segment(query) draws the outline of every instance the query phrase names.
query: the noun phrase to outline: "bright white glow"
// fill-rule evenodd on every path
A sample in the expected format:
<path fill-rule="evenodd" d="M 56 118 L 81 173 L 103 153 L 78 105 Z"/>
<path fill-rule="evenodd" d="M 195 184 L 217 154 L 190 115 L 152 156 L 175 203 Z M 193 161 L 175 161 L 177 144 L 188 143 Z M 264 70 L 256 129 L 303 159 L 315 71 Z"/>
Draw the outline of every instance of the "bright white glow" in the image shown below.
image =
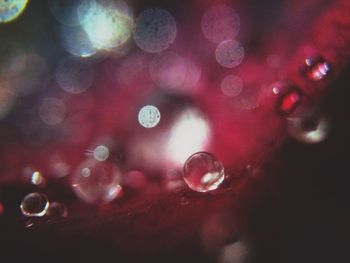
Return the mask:
<path fill-rule="evenodd" d="M 131 37 L 133 25 L 133 18 L 129 15 L 129 11 L 124 1 L 119 1 L 115 2 L 106 0 L 101 2 L 92 2 L 87 10 L 80 14 L 82 23 L 81 26 L 87 34 L 94 47 L 98 49 L 107 50 L 119 47 L 125 43 Z"/>
<path fill-rule="evenodd" d="M 183 165 L 189 156 L 196 152 L 202 151 L 207 145 L 209 140 L 210 134 L 210 128 L 208 123 L 198 111 L 190 109 L 184 112 L 179 117 L 175 122 L 170 133 L 169 139 L 166 148 L 166 152 L 169 159 L 179 165 Z"/>

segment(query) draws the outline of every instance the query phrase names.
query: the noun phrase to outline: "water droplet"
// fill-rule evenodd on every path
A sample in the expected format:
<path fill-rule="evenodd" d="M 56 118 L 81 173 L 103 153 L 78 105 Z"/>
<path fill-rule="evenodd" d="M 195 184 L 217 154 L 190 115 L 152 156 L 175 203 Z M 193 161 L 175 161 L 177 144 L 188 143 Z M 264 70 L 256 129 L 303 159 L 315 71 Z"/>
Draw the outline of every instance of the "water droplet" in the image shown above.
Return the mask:
<path fill-rule="evenodd" d="M 289 135 L 301 142 L 311 144 L 317 143 L 321 142 L 326 139 L 329 133 L 329 122 L 327 118 L 320 115 L 312 111 L 306 111 L 300 114 L 296 114 L 288 119 L 288 131 Z"/>
<path fill-rule="evenodd" d="M 110 152 L 108 148 L 104 145 L 100 145 L 96 147 L 93 152 L 93 157 L 94 157 L 96 161 L 100 161 L 101 162 L 107 160 L 109 156 Z"/>
<path fill-rule="evenodd" d="M 0 23 L 5 23 L 10 22 L 14 20 L 22 14 L 28 3 L 28 0 L 18 0 L 6 1 L 6 0 L 0 2 Z"/>
<path fill-rule="evenodd" d="M 185 163 L 184 168 L 184 172 L 183 176 L 186 183 L 192 190 L 199 192 L 206 192 L 214 190 L 218 188 L 220 184 L 224 181 L 225 175 L 223 166 L 212 154 L 204 152 L 198 152 L 189 157 Z"/>
<path fill-rule="evenodd" d="M 135 42 L 139 48 L 146 52 L 153 53 L 157 53 L 165 50 L 175 41 L 177 30 L 176 22 L 173 16 L 166 10 L 158 8 L 152 9 L 147 9 L 142 12 L 137 19 L 135 32 L 134 33 L 134 38 Z"/>
<path fill-rule="evenodd" d="M 141 125 L 146 128 L 153 128 L 157 126 L 160 121 L 161 116 L 159 111 L 157 107 L 151 105 L 147 105 L 140 109 L 138 116 L 138 120 Z"/>
<path fill-rule="evenodd" d="M 243 47 L 238 41 L 234 40 L 225 40 L 218 45 L 215 52 L 216 61 L 223 67 L 228 68 L 232 68 L 236 67 L 242 63 L 244 56 L 244 49 Z"/>
<path fill-rule="evenodd" d="M 36 192 L 28 194 L 24 197 L 20 205 L 20 208 L 24 216 L 33 217 L 39 217 L 44 216 L 49 206 L 49 202 L 47 198 L 44 194 Z"/>
<path fill-rule="evenodd" d="M 206 12 L 203 16 L 201 23 L 202 30 L 205 37 L 212 42 L 216 44 L 228 39 L 234 39 L 238 33 L 240 28 L 240 19 L 238 15 L 234 9 L 226 5 L 221 4 L 212 7 L 206 11 Z"/>
<path fill-rule="evenodd" d="M 68 212 L 67 208 L 63 203 L 57 202 L 54 202 L 50 203 L 49 207 L 46 213 L 47 216 L 51 218 L 49 219 L 58 219 L 65 218 L 68 216 Z"/>
<path fill-rule="evenodd" d="M 121 173 L 119 169 L 112 163 L 108 161 L 100 162 L 93 159 L 87 159 L 80 165 L 72 176 L 71 180 L 73 189 L 79 198 L 88 203 L 107 203 L 111 201 L 117 197 L 121 192 L 122 188 L 120 185 Z"/>
<path fill-rule="evenodd" d="M 323 57 L 319 56 L 315 57 L 312 57 L 306 58 L 303 66 L 301 69 L 301 73 L 309 79 L 311 80 L 315 80 L 316 81 L 321 80 L 328 76 L 331 71 L 332 67 L 331 66 Z"/>

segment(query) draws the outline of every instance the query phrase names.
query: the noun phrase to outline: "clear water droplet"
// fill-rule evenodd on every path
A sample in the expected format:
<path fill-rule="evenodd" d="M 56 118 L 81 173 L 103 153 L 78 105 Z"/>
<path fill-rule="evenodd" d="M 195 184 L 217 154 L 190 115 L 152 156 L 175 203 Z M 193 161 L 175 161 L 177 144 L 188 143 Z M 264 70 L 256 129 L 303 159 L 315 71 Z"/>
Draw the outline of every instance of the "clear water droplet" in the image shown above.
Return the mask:
<path fill-rule="evenodd" d="M 296 114 L 295 116 L 288 118 L 288 127 L 287 125 L 289 135 L 299 141 L 304 143 L 311 144 L 319 143 L 325 140 L 328 136 L 330 127 L 329 120 L 325 117 L 311 111 L 307 111 L 300 114 Z"/>
<path fill-rule="evenodd" d="M 325 79 L 330 73 L 332 68 L 330 64 L 323 57 L 319 56 L 315 57 L 309 57 L 305 59 L 304 64 L 301 69 L 301 73 L 306 77 L 311 80 L 317 81 L 320 80 Z"/>
<path fill-rule="evenodd" d="M 72 188 L 79 198 L 88 203 L 107 203 L 118 197 L 121 192 L 122 188 L 120 185 L 121 173 L 117 166 L 112 163 L 108 161 L 100 162 L 93 159 L 87 159 L 79 166 L 72 176 L 71 180 L 72 184 Z"/>
<path fill-rule="evenodd" d="M 21 211 L 24 216 L 33 217 L 39 217 L 44 216 L 49 206 L 49 202 L 46 196 L 47 195 L 45 195 L 41 193 L 35 192 L 29 194 L 24 197 L 20 205 L 20 207 Z"/>
<path fill-rule="evenodd" d="M 224 181 L 225 176 L 224 169 L 223 165 L 211 154 L 206 152 L 198 152 L 189 157 L 185 163 L 184 168 L 184 172 L 183 176 L 186 183 L 192 190 L 199 192 L 206 192 L 214 190 L 218 188 L 220 184 Z"/>
<path fill-rule="evenodd" d="M 58 202 L 52 202 L 49 206 L 48 211 L 47 209 L 46 215 L 51 219 L 57 219 L 66 218 L 68 215 L 68 211 L 66 206 L 65 205 L 65 204 Z"/>

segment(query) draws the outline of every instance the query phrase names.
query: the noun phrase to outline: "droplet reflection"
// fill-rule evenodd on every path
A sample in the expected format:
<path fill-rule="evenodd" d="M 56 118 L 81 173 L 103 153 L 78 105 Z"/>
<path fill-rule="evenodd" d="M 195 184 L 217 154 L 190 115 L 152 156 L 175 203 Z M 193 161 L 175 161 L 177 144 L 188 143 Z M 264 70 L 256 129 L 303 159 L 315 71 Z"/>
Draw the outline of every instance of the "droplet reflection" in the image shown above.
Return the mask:
<path fill-rule="evenodd" d="M 212 154 L 204 152 L 196 153 L 189 157 L 184 166 L 184 172 L 183 176 L 186 183 L 192 190 L 199 192 L 206 192 L 214 190 L 218 188 L 220 184 L 224 181 L 225 175 L 223 166 Z"/>
<path fill-rule="evenodd" d="M 47 198 L 44 194 L 36 192 L 28 194 L 24 197 L 20 205 L 20 207 L 21 211 L 24 216 L 33 217 L 39 217 L 44 216 L 49 206 L 49 202 Z"/>
<path fill-rule="evenodd" d="M 119 169 L 115 165 L 108 161 L 100 162 L 93 159 L 86 159 L 77 169 L 72 176 L 72 187 L 75 193 L 84 201 L 88 203 L 107 203 L 115 199 L 120 193 L 122 189 L 120 185 L 121 173 Z"/>

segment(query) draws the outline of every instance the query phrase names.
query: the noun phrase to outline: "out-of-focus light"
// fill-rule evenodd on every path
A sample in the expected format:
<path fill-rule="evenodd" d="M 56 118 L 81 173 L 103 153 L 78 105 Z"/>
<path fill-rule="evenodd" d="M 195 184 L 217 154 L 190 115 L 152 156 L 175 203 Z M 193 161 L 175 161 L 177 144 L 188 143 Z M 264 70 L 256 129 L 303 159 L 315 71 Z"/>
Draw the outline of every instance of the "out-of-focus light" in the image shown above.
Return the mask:
<path fill-rule="evenodd" d="M 70 58 L 66 58 L 59 62 L 59 63 L 55 73 L 56 80 L 62 89 L 68 93 L 76 94 L 81 93 L 87 90 L 92 84 L 94 77 L 94 71 L 92 65 L 87 63 L 83 63 L 77 60 Z"/>
<path fill-rule="evenodd" d="M 42 121 L 46 124 L 50 126 L 54 126 L 58 125 L 63 122 L 64 119 L 66 115 L 66 108 L 64 103 L 62 100 L 54 98 L 45 98 L 39 108 L 39 115 Z"/>
<path fill-rule="evenodd" d="M 183 165 L 189 156 L 206 148 L 209 141 L 210 133 L 210 128 L 208 123 L 201 113 L 198 111 L 193 109 L 189 109 L 182 113 L 177 119 L 171 129 L 170 133 L 169 138 L 166 145 L 166 154 L 169 160 L 178 165 Z"/>
<path fill-rule="evenodd" d="M 49 0 L 48 2 L 50 11 L 57 21 L 65 25 L 74 26 L 74 25 L 78 25 L 80 23 L 78 15 L 78 10 L 81 10 L 85 7 L 82 5 L 87 5 L 92 1 L 77 0 L 71 1 L 73 0 Z"/>
<path fill-rule="evenodd" d="M 240 19 L 238 15 L 234 9 L 226 5 L 221 4 L 212 7 L 205 13 L 202 19 L 201 24 L 203 33 L 206 38 L 212 42 L 218 44 L 225 40 L 234 39 L 238 33 L 240 28 Z"/>
<path fill-rule="evenodd" d="M 138 120 L 140 124 L 141 125 L 146 128 L 152 128 L 156 127 L 159 123 L 160 121 L 161 115 L 157 107 L 151 105 L 147 105 L 143 107 L 142 107 L 138 115 Z"/>
<path fill-rule="evenodd" d="M 3 118 L 10 112 L 14 105 L 16 100 L 16 98 L 13 93 L 11 93 L 8 89 L 0 87 L 0 120 Z"/>
<path fill-rule="evenodd" d="M 231 97 L 233 97 L 238 96 L 241 92 L 243 88 L 243 83 L 240 77 L 232 75 L 228 75 L 222 80 L 221 85 L 221 89 L 224 95 Z"/>
<path fill-rule="evenodd" d="M 247 246 L 241 241 L 231 244 L 225 246 L 221 249 L 218 262 L 221 263 L 243 263 L 247 261 L 248 251 Z"/>
<path fill-rule="evenodd" d="M 109 50 L 123 46 L 131 36 L 134 22 L 129 8 L 125 2 L 121 0 L 119 1 L 104 0 L 102 1 L 91 1 L 91 4 L 86 8 L 80 9 L 78 12 L 82 27 L 88 36 L 91 42 L 96 49 L 103 50 Z"/>
<path fill-rule="evenodd" d="M 110 153 L 109 148 L 104 145 L 98 145 L 93 151 L 93 156 L 96 161 L 104 161 L 108 159 Z"/>
<path fill-rule="evenodd" d="M 225 40 L 218 45 L 215 52 L 215 56 L 218 63 L 223 67 L 228 68 L 232 68 L 236 67 L 242 63 L 244 56 L 244 49 L 242 45 L 237 41 L 233 40 Z"/>
<path fill-rule="evenodd" d="M 176 22 L 174 18 L 167 10 L 158 8 L 152 9 L 146 9 L 139 15 L 137 19 L 136 26 L 134 34 L 134 40 L 138 47 L 144 51 L 150 53 L 156 53 L 161 52 L 169 48 L 171 44 L 175 41 L 177 33 L 177 29 Z"/>
<path fill-rule="evenodd" d="M 60 31 L 62 44 L 63 48 L 69 53 L 74 56 L 76 56 L 84 58 L 90 57 L 96 54 L 97 52 L 96 48 L 94 47 L 85 31 L 79 26 L 72 26 L 68 27 L 66 26 L 62 26 Z"/>
<path fill-rule="evenodd" d="M 9 0 L 11 1 L 3 0 L 5 1 L 0 1 L 0 23 L 5 23 L 13 21 L 20 16 L 25 9 L 28 3 L 28 0 Z"/>

